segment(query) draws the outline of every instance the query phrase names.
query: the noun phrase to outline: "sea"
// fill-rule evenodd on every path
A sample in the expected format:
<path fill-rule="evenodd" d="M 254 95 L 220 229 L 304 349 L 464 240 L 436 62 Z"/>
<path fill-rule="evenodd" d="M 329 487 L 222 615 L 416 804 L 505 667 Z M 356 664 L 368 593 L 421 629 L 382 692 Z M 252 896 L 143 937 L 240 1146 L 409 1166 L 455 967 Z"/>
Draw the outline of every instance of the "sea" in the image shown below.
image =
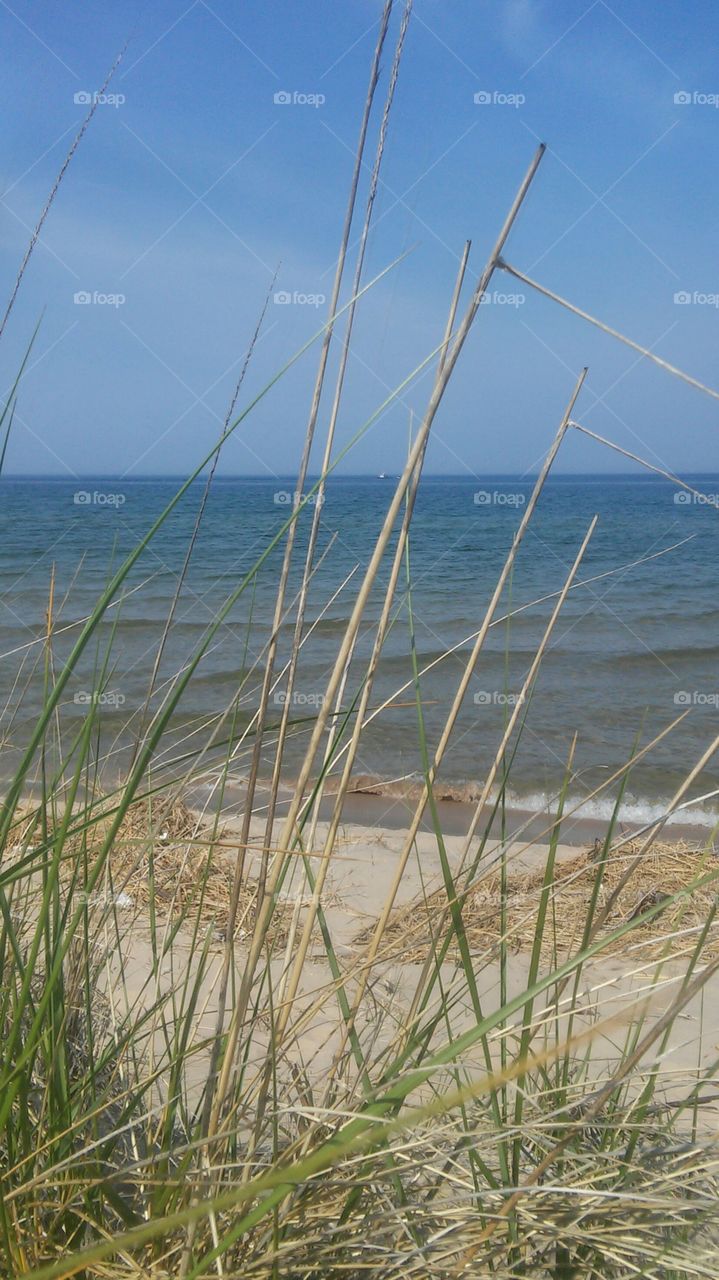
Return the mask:
<path fill-rule="evenodd" d="M 642 752 L 624 778 L 623 818 L 638 825 L 660 814 L 719 733 L 719 475 L 685 476 L 700 498 L 659 477 L 554 475 L 544 488 L 473 674 L 438 778 L 438 792 L 451 799 L 469 800 L 479 793 L 518 700 L 521 712 L 497 774 L 509 803 L 522 810 L 551 808 L 566 782 L 567 798 L 588 817 L 608 818 L 618 793 L 617 771 Z M 216 478 L 177 594 L 203 495 L 204 478 L 194 481 L 149 539 L 115 595 L 64 688 L 51 737 L 70 762 L 75 738 L 94 704 L 102 766 L 120 777 L 149 724 L 187 674 L 186 686 L 155 749 L 157 768 L 214 768 L 229 750 L 234 778 L 246 775 L 288 519 L 295 500 L 293 478 Z M 533 486 L 532 477 L 423 477 L 370 705 L 373 715 L 362 736 L 354 771 L 358 786 L 409 795 L 433 752 Z M 182 480 L 97 477 L 77 479 L 7 477 L 0 484 L 0 775 L 11 777 L 31 734 L 49 684 L 60 679 L 83 624 L 115 573 L 175 498 Z M 297 773 L 349 617 L 392 498 L 396 477 L 332 477 L 327 481 L 290 720 L 284 779 Z M 298 591 L 314 501 L 307 482 L 278 646 L 278 684 L 272 695 L 261 772 L 270 775 Z M 377 575 L 345 685 L 341 710 L 350 726 L 390 573 L 393 540 Z M 719 755 L 711 755 L 700 770 L 673 822 L 709 826 L 719 820 Z M 596 527 L 549 638 L 528 697 L 520 693 L 579 548 L 595 515 Z M 175 601 L 173 621 L 163 645 L 166 621 Z M 149 705 L 150 680 L 163 647 Z"/>

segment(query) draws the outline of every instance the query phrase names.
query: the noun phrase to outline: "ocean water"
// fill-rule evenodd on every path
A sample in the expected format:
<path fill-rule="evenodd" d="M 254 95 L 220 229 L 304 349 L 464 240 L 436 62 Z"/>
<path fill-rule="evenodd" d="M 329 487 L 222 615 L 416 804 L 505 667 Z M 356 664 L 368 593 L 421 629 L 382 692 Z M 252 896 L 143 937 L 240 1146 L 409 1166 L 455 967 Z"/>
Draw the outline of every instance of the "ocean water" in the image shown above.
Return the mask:
<path fill-rule="evenodd" d="M 552 609 L 593 515 L 599 519 L 577 577 L 580 584 L 565 601 L 512 747 L 509 798 L 521 808 L 545 805 L 560 788 L 576 733 L 571 794 L 594 817 L 609 813 L 617 787 L 590 801 L 588 794 L 685 710 L 686 719 L 631 770 L 623 813 L 630 822 L 658 813 L 719 731 L 719 513 L 711 503 L 679 500 L 671 482 L 638 476 L 550 478 L 516 564 L 477 667 L 441 772 L 441 787 L 449 796 L 472 796 L 481 785 Z M 430 752 L 437 740 L 469 651 L 532 487 L 531 481 L 491 477 L 424 478 L 418 497 L 410 547 L 411 617 L 404 574 L 398 588 L 393 622 L 378 671 L 372 706 L 392 697 L 392 705 L 368 725 L 355 771 L 401 792 L 416 780 L 421 758 L 411 658 L 412 629 L 421 675 L 422 716 Z M 7 479 L 0 482 L 0 712 L 2 719 L 2 774 L 10 775 L 42 701 L 46 654 L 44 639 L 51 576 L 54 580 L 53 665 L 58 673 L 98 594 L 180 486 L 174 480 L 116 480 L 100 477 L 80 481 Z M 66 744 L 82 725 L 90 701 L 101 690 L 102 750 L 109 767 L 121 771 L 140 727 L 149 679 L 204 487 L 196 482 L 148 545 L 67 686 L 60 713 Z M 351 606 L 393 491 L 391 478 L 334 478 L 328 486 L 307 616 L 312 632 L 303 646 L 292 711 L 293 728 L 286 765 L 288 776 L 299 767 L 318 698 L 322 696 Z M 213 487 L 163 658 L 153 708 L 158 708 L 173 676 L 187 664 L 233 591 L 237 590 L 288 516 L 292 480 L 219 479 Z M 257 703 L 263 649 L 269 636 L 281 547 L 275 548 L 229 610 L 187 687 L 158 755 L 166 763 L 201 747 L 218 716 L 237 698 L 239 728 L 247 724 Z M 712 758 L 693 785 L 685 821 L 711 821 L 719 811 L 719 761 Z M 350 670 L 344 705 L 351 705 L 371 649 L 371 627 L 365 626 Z M 311 512 L 302 513 L 288 603 L 297 589 Z M 391 562 L 388 554 L 369 605 L 367 623 L 378 617 Z M 686 478 L 719 502 L 719 475 Z M 294 622 L 291 612 L 281 632 L 280 664 L 286 654 Z M 238 750 L 232 769 L 240 779 L 249 759 L 247 748 Z M 273 722 L 281 716 L 281 685 L 272 706 Z M 262 769 L 272 768 L 269 743 Z"/>

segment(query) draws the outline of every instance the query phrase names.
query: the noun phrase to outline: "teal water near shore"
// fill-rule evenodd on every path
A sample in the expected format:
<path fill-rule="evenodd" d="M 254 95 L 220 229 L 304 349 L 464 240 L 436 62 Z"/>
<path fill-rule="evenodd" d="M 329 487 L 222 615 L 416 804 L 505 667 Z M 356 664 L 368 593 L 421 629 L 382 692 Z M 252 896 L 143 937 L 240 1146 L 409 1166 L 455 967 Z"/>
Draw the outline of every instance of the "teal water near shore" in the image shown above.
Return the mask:
<path fill-rule="evenodd" d="M 633 476 L 552 478 L 546 487 L 498 614 L 515 616 L 491 629 L 440 776 L 445 792 L 461 799 L 477 794 L 554 603 L 551 599 L 517 610 L 559 591 L 593 514 L 600 516 L 578 579 L 617 572 L 571 592 L 547 649 L 512 764 L 510 802 L 523 810 L 547 804 L 560 785 L 573 734 L 578 733 L 572 796 L 585 801 L 586 817 L 606 817 L 614 792 L 586 801 L 587 794 L 630 756 L 635 741 L 645 742 L 686 709 L 689 713 L 676 730 L 631 772 L 624 816 L 639 823 L 659 811 L 719 729 L 719 513 L 711 503 L 684 498 L 669 481 Z M 10 772 L 42 699 L 44 630 L 51 571 L 55 572 L 55 659 L 58 669 L 111 571 L 143 535 L 177 489 L 179 481 L 94 478 L 78 480 L 5 479 L 0 485 L 0 703 L 3 726 L 3 775 Z M 417 502 L 410 551 L 413 620 L 420 668 L 423 709 L 430 749 L 438 736 L 469 649 L 531 490 L 531 479 L 469 477 L 425 477 Z M 307 620 L 317 624 L 303 648 L 292 708 L 293 731 L 285 771 L 299 767 L 312 717 L 322 696 L 354 594 L 393 492 L 392 479 L 348 478 L 332 478 L 322 512 L 318 558 L 327 552 L 312 582 Z M 161 668 L 154 706 L 292 507 L 291 478 L 215 480 Z M 123 595 L 101 629 L 102 643 L 118 625 L 100 712 L 109 760 L 120 769 L 139 726 L 149 677 L 195 520 L 203 485 L 196 482 L 144 553 Z M 200 746 L 212 721 L 240 692 L 240 723 L 248 723 L 257 702 L 263 647 L 268 639 L 281 549 L 276 549 L 222 624 L 180 704 L 165 758 Z M 404 581 L 400 581 L 394 622 L 381 660 L 372 706 L 396 694 L 394 704 L 369 724 L 363 736 L 357 771 L 401 793 L 415 783 L 420 765 Z M 63 706 L 63 724 L 79 727 L 96 690 L 96 649 L 73 674 Z M 686 823 L 710 822 L 718 811 L 719 764 L 710 761 L 692 790 Z M 373 637 L 364 627 L 347 686 L 346 705 L 358 687 Z M 297 588 L 311 514 L 310 506 L 302 513 L 289 599 Z M 389 569 L 386 559 L 366 619 L 377 619 Z M 719 475 L 689 478 L 708 497 L 719 501 Z M 291 616 L 283 629 L 280 652 L 286 654 L 292 631 Z M 234 761 L 239 778 L 247 762 L 247 748 Z M 275 721 L 281 714 L 281 685 L 272 706 Z"/>

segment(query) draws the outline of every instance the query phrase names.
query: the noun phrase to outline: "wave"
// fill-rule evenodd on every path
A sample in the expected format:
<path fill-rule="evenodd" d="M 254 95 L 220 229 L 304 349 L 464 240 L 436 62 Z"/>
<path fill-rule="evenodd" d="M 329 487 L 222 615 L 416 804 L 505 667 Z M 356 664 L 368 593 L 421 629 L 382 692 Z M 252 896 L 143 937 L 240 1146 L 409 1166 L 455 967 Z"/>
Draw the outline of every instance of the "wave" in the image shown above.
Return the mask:
<path fill-rule="evenodd" d="M 353 778 L 352 787 L 353 791 L 413 801 L 417 801 L 422 793 L 423 783 L 420 775 L 412 774 L 401 779 L 387 780 L 371 775 L 358 775 Z M 629 795 L 624 800 L 619 811 L 619 822 L 641 827 L 664 819 L 670 801 Z M 614 812 L 615 800 L 611 795 L 588 798 L 570 794 L 565 799 L 564 812 L 574 820 L 591 820 L 609 823 Z M 556 814 L 557 796 L 542 791 L 518 792 L 507 789 L 505 793 L 506 804 L 509 809 L 534 814 Z M 719 809 L 713 809 L 701 803 L 689 804 L 672 814 L 667 825 L 674 827 L 713 827 L 719 824 Z M 458 782 L 447 784 L 437 783 L 435 787 L 435 800 L 442 802 L 476 804 L 481 794 L 481 786 L 476 782 Z M 490 794 L 488 804 L 494 804 L 498 794 L 496 787 Z"/>
<path fill-rule="evenodd" d="M 671 802 L 638 797 L 625 797 L 619 812 L 619 821 L 641 827 L 663 819 Z M 610 822 L 616 804 L 612 796 L 597 796 L 588 800 L 582 797 L 569 794 L 565 800 L 564 811 L 574 819 L 589 819 Z M 674 812 L 668 820 L 670 826 L 691 826 L 713 827 L 719 824 L 719 810 L 713 810 L 701 804 L 689 805 Z M 556 797 L 540 792 L 514 794 L 507 791 L 508 806 L 524 811 L 539 812 L 556 812 Z"/>

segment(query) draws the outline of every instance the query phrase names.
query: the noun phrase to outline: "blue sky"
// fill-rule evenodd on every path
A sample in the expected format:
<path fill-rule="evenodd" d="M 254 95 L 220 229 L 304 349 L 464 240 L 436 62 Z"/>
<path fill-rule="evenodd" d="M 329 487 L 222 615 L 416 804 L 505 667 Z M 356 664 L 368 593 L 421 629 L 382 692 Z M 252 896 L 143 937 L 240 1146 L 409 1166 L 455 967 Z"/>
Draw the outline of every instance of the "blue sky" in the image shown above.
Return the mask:
<path fill-rule="evenodd" d="M 6 389 L 40 313 L 45 314 L 22 391 L 6 470 L 59 475 L 185 473 L 215 440 L 272 274 L 279 263 L 277 290 L 302 297 L 329 293 L 381 4 L 379 0 L 167 0 L 79 5 L 1 0 L 0 25 L 4 49 L 0 259 L 4 295 L 8 296 L 29 235 L 85 109 L 74 97 L 97 89 L 119 48 L 130 42 L 110 90 L 125 101 L 100 104 L 45 225 L 0 349 L 0 377 Z M 594 0 L 416 0 L 397 91 L 367 262 L 368 278 L 405 256 L 361 303 L 338 432 L 342 444 L 438 343 L 464 240 L 472 238 L 471 280 L 477 277 L 539 139 L 549 147 L 505 255 L 523 270 L 707 383 L 718 387 L 719 294 L 717 188 L 719 10 L 707 0 Z M 580 366 L 591 371 L 576 415 L 592 429 L 672 470 L 719 470 L 719 406 L 531 291 L 516 305 L 498 302 L 482 308 L 441 410 L 426 467 L 433 472 L 474 474 L 533 470 L 549 445 Z M 287 474 L 297 466 L 316 365 L 316 349 L 304 356 L 228 442 L 221 464 L 224 473 Z M 323 322 L 321 305 L 273 302 L 242 394 L 245 403 Z M 405 456 L 410 408 L 421 415 L 430 389 L 428 375 L 419 377 L 343 462 L 344 472 L 397 471 Z M 571 438 L 558 467 L 567 471 L 627 470 L 626 463 L 587 440 Z M 402 5 L 396 0 L 367 155 L 369 167 Z M 323 96 L 322 105 L 275 103 L 277 93 Z M 75 293 L 122 296 L 122 303 L 75 303 Z M 492 286 L 504 296 L 521 288 L 500 273 Z"/>

